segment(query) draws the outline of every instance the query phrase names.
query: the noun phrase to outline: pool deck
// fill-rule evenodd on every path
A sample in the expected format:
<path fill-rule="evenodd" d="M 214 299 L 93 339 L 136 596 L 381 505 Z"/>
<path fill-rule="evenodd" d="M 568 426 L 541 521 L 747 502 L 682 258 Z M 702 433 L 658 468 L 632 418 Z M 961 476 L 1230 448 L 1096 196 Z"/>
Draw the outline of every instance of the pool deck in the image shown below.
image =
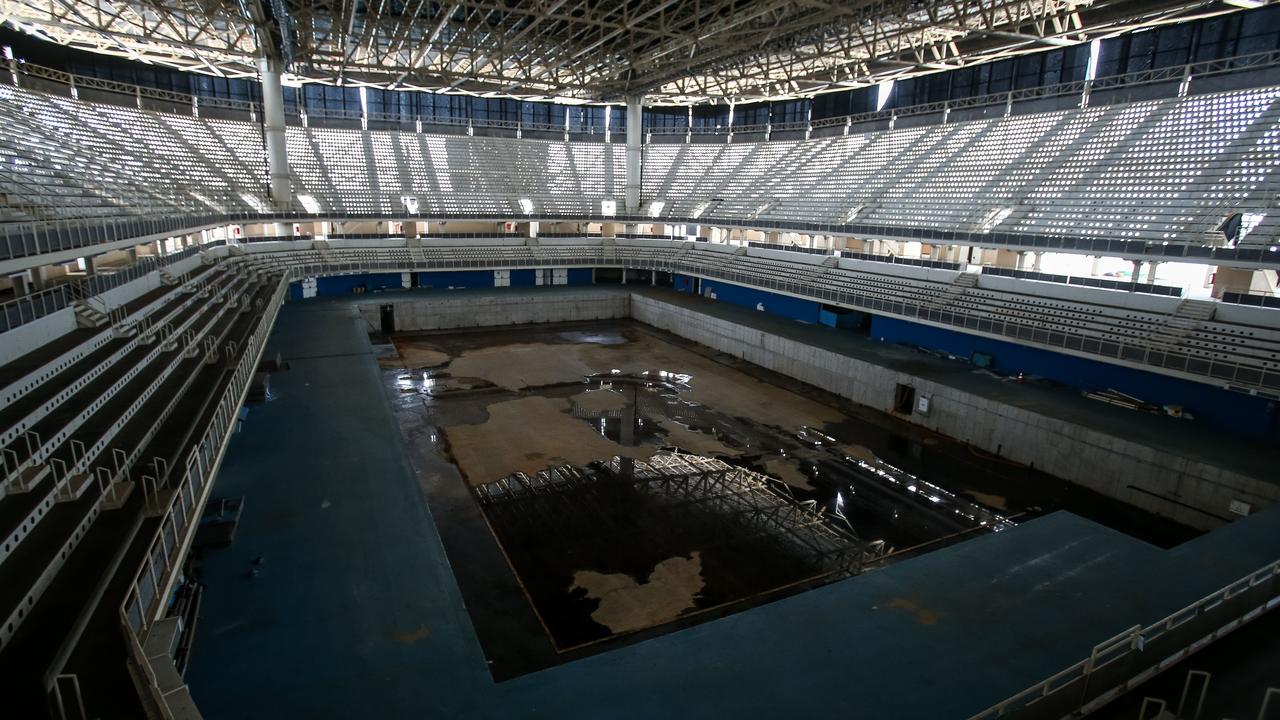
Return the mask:
<path fill-rule="evenodd" d="M 271 378 L 275 400 L 254 407 L 231 445 L 214 493 L 248 498 L 235 545 L 207 556 L 202 579 L 209 585 L 187 678 L 205 718 L 410 718 L 445 717 L 649 718 L 674 716 L 815 717 L 833 712 L 860 718 L 965 718 L 1085 657 L 1094 645 L 1133 625 L 1151 623 L 1280 556 L 1280 506 L 1272 508 L 1165 551 L 1070 514 L 1061 513 L 695 627 L 494 684 L 385 395 L 365 324 L 349 301 L 307 301 L 283 307 L 267 353 L 282 352 L 293 368 Z M 266 558 L 259 577 L 244 576 L 257 555 Z M 824 330 L 780 321 L 789 331 L 819 333 Z M 923 362 L 926 356 L 886 345 L 884 349 Z"/>

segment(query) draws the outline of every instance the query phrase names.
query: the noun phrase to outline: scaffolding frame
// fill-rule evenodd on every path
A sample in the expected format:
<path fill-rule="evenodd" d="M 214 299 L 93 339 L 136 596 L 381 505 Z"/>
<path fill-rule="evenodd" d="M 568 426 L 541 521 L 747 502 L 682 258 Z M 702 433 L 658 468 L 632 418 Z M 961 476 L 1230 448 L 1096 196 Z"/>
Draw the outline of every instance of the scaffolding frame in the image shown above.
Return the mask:
<path fill-rule="evenodd" d="M 627 527 L 627 518 L 618 517 L 617 508 L 600 504 L 591 489 L 605 483 L 622 483 L 647 496 L 653 508 L 676 515 L 705 512 L 732 519 L 723 533 L 708 541 L 714 546 L 770 537 L 801 553 L 825 577 L 836 579 L 860 573 L 883 555 L 884 544 L 864 541 L 849 528 L 839 526 L 840 518 L 826 515 L 815 503 L 797 501 L 785 484 L 761 474 L 714 459 L 678 452 L 664 452 L 642 461 L 617 456 L 588 468 L 561 466 L 530 475 L 521 472 L 474 488 L 472 492 L 485 513 L 501 525 L 512 522 L 524 525 L 533 523 L 545 537 L 570 547 L 582 537 L 566 535 L 565 528 L 584 516 L 598 518 L 602 526 Z"/>

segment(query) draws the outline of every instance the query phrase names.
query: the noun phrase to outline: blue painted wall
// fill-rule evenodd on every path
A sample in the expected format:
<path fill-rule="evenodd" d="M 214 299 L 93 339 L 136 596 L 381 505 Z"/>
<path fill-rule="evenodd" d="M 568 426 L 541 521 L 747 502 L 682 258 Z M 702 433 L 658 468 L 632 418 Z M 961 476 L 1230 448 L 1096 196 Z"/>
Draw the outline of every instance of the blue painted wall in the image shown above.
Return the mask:
<path fill-rule="evenodd" d="M 716 300 L 753 309 L 761 309 L 765 312 L 809 323 L 818 323 L 821 309 L 820 303 L 794 298 L 714 280 L 703 279 L 701 283 L 701 293 L 705 296 L 709 290 L 714 293 Z"/>
<path fill-rule="evenodd" d="M 419 282 L 421 288 L 471 288 L 494 287 L 493 271 L 477 270 L 474 271 L 449 271 L 423 272 L 419 273 Z"/>
<path fill-rule="evenodd" d="M 303 298 L 301 282 L 294 282 L 289 284 L 288 297 L 291 300 L 300 300 Z"/>
<path fill-rule="evenodd" d="M 588 285 L 592 283 L 592 276 L 593 270 L 590 268 L 569 268 L 567 274 L 567 284 L 572 285 Z"/>
<path fill-rule="evenodd" d="M 673 287 L 680 292 L 693 293 L 693 277 L 681 274 L 677 274 L 673 276 Z"/>
<path fill-rule="evenodd" d="M 317 279 L 317 296 L 327 296 L 351 294 L 355 288 L 362 287 L 367 291 L 387 288 L 396 289 L 402 288 L 401 273 L 381 273 L 375 274 L 323 277 Z"/>
<path fill-rule="evenodd" d="M 510 270 L 510 285 L 513 287 L 531 287 L 536 285 L 536 275 L 534 270 Z"/>
<path fill-rule="evenodd" d="M 1157 405 L 1175 404 L 1184 406 L 1198 421 L 1254 436 L 1280 438 L 1280 419 L 1274 402 L 1196 382 L 1058 353 L 1051 351 L 881 316 L 872 316 L 871 336 L 888 342 L 905 343 L 945 351 L 956 356 L 969 358 L 975 351 L 993 355 L 996 369 L 1008 373 L 1026 373 L 1046 377 L 1080 389 L 1097 389 L 1112 388 Z"/>

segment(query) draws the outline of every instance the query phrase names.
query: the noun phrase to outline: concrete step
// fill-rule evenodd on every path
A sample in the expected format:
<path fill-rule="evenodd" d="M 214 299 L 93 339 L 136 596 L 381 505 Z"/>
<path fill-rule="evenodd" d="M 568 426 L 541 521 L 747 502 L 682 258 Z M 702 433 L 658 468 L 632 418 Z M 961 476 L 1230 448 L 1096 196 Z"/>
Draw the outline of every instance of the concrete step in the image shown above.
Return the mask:
<path fill-rule="evenodd" d="M 77 319 L 77 326 L 85 328 L 99 328 L 107 325 L 110 321 L 109 317 L 102 312 L 92 307 L 87 303 L 83 301 L 78 301 L 73 305 L 73 310 Z"/>
<path fill-rule="evenodd" d="M 1186 299 L 1181 301 L 1175 310 L 1174 317 L 1178 317 L 1189 318 L 1199 320 L 1206 320 L 1211 319 L 1214 315 L 1218 306 L 1216 302 L 1210 301 Z"/>
<path fill-rule="evenodd" d="M 73 502 L 83 496 L 86 490 L 92 486 L 93 482 L 93 476 L 88 473 L 81 473 L 72 476 L 66 480 L 58 490 L 57 497 L 57 502 Z"/>
<path fill-rule="evenodd" d="M 112 484 L 103 497 L 102 504 L 103 510 L 117 510 L 124 506 L 135 486 L 134 482 L 128 480 L 124 480 Z"/>
<path fill-rule="evenodd" d="M 7 485 L 8 492 L 15 493 L 27 492 L 38 485 L 41 480 L 52 471 L 52 467 L 44 462 L 27 466 L 17 472 Z"/>

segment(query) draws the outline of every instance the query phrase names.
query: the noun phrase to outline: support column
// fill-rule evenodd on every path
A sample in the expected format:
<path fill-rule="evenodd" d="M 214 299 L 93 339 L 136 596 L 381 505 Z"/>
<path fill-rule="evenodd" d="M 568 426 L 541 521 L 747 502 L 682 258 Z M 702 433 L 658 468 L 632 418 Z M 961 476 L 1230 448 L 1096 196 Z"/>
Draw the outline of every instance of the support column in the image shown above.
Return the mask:
<path fill-rule="evenodd" d="M 47 289 L 50 284 L 50 266 L 41 266 L 29 270 L 31 282 L 37 292 Z"/>
<path fill-rule="evenodd" d="M 285 125 L 279 60 L 264 57 L 259 59 L 259 67 L 262 84 L 264 123 L 264 137 L 268 158 L 270 178 L 270 195 L 275 206 L 281 210 L 289 210 L 292 204 L 291 189 L 291 180 L 286 151 Z"/>
<path fill-rule="evenodd" d="M 638 214 L 640 210 L 642 173 L 642 96 L 627 96 L 626 160 L 625 209 L 628 214 Z"/>
<path fill-rule="evenodd" d="M 88 276 L 92 276 L 96 274 L 95 262 L 96 256 L 87 256 L 83 258 L 85 274 Z"/>
<path fill-rule="evenodd" d="M 1140 277 L 1142 265 L 1142 260 L 1132 260 L 1133 268 L 1131 276 L 1131 282 L 1136 283 L 1140 281 Z"/>
<path fill-rule="evenodd" d="M 1032 269 L 1037 272 L 1041 271 L 1042 266 L 1043 252 L 1033 252 L 1033 265 Z"/>
<path fill-rule="evenodd" d="M 1157 267 L 1160 264 L 1159 261 L 1150 261 L 1148 264 L 1148 270 L 1145 283 L 1155 283 Z"/>

